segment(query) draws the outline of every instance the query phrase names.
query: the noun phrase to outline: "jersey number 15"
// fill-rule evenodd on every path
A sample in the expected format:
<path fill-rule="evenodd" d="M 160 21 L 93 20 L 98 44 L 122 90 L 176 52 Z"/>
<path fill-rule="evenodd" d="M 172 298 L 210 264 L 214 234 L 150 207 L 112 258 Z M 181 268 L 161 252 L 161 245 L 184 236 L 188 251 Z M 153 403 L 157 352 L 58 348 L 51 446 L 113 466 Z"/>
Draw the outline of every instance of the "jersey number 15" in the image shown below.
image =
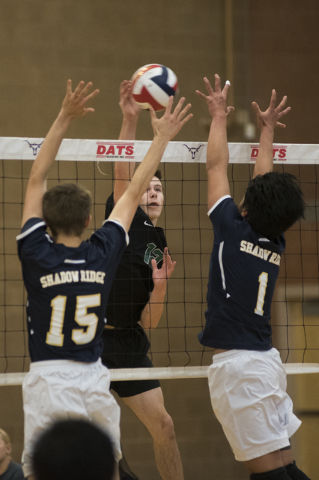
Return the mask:
<path fill-rule="evenodd" d="M 98 318 L 96 314 L 87 312 L 87 309 L 100 306 L 101 302 L 101 294 L 94 294 L 96 295 L 82 296 L 77 296 L 76 299 L 75 321 L 81 326 L 86 328 L 73 329 L 71 339 L 78 345 L 86 344 L 92 341 L 95 336 L 98 323 Z M 51 302 L 52 311 L 49 331 L 46 337 L 46 343 L 55 346 L 63 346 L 64 338 L 63 329 L 67 296 L 56 296 Z"/>

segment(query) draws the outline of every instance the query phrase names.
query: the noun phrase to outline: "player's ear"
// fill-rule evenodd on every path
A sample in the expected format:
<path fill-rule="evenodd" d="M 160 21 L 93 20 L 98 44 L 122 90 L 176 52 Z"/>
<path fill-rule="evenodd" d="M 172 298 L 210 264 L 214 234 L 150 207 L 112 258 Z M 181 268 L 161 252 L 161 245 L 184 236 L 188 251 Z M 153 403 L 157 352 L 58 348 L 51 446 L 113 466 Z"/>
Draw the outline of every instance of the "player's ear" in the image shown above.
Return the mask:
<path fill-rule="evenodd" d="M 89 225 L 92 218 L 92 217 L 91 213 L 87 218 L 86 222 L 85 223 L 85 227 L 86 229 Z"/>

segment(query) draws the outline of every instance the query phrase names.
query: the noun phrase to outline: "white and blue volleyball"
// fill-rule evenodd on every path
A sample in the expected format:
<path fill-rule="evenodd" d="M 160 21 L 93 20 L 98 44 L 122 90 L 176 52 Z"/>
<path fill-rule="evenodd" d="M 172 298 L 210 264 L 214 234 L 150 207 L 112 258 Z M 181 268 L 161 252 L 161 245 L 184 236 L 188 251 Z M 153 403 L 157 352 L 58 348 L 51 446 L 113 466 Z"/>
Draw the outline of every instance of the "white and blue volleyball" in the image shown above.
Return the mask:
<path fill-rule="evenodd" d="M 148 109 L 150 104 L 156 112 L 165 109 L 168 103 L 170 96 L 174 96 L 178 94 L 178 81 L 176 76 L 172 70 L 162 65 L 156 64 L 150 64 L 142 67 L 137 70 L 132 77 L 132 95 L 136 102 L 144 109 Z"/>

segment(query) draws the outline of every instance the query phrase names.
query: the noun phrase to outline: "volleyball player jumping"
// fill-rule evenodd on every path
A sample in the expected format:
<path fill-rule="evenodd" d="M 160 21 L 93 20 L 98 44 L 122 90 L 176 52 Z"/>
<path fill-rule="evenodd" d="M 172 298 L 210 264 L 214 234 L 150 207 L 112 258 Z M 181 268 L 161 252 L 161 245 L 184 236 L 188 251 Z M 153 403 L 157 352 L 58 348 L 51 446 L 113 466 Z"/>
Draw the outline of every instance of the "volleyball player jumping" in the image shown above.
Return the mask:
<path fill-rule="evenodd" d="M 286 96 L 276 108 L 276 93 L 273 89 L 269 108 L 262 113 L 257 104 L 253 103 L 258 125 L 261 131 L 259 152 L 254 170 L 253 178 L 249 183 L 244 198 L 238 208 L 231 197 L 227 173 L 229 158 L 226 124 L 228 115 L 233 108 L 226 105 L 229 82 L 221 89 L 220 78 L 215 74 L 215 92 L 206 77 L 205 80 L 207 95 L 196 91 L 206 102 L 212 118 L 207 150 L 208 212 L 214 228 L 214 243 L 210 264 L 205 328 L 198 337 L 202 344 L 216 349 L 208 377 L 212 406 L 238 461 L 243 461 L 251 473 L 250 480 L 304 480 L 309 478 L 297 468 L 290 446 L 289 438 L 299 427 L 301 423 L 292 411 L 292 402 L 286 392 L 286 375 L 278 351 L 272 347 L 271 338 L 270 313 L 273 294 L 279 271 L 280 260 L 285 248 L 284 231 L 291 227 L 305 213 L 302 192 L 291 174 L 273 172 L 273 150 L 272 146 L 275 127 L 285 127 L 280 121 L 291 109 L 285 108 Z"/>
<path fill-rule="evenodd" d="M 156 328 L 163 312 L 163 304 L 168 280 L 176 266 L 169 255 L 163 229 L 155 226 L 162 210 L 164 199 L 159 171 L 157 171 L 148 186 L 137 209 L 129 232 L 130 244 L 124 252 L 111 289 L 106 314 L 108 322 L 103 334 L 104 346 L 102 361 L 109 368 L 140 368 L 153 366 L 147 355 L 150 345 L 144 329 Z M 172 420 L 165 408 L 162 390 L 158 380 L 113 381 L 110 385 L 147 428 L 153 438 L 155 457 L 158 470 L 163 480 L 183 480 L 183 471 Z M 123 140 L 134 140 L 140 108 L 134 100 L 131 93 L 131 82 L 123 81 L 120 87 L 120 104 L 123 114 L 123 122 L 119 138 Z M 106 206 L 106 218 L 111 214 L 112 210 L 129 186 L 132 178 L 135 164 L 131 162 L 115 162 L 115 181 L 114 192 L 108 200 Z M 126 466 L 120 464 L 121 478 L 137 478 L 129 471 L 125 473 Z"/>
<path fill-rule="evenodd" d="M 24 282 L 28 295 L 27 312 L 30 356 L 32 364 L 23 382 L 23 399 L 25 422 L 24 461 L 24 473 L 26 477 L 32 475 L 31 454 L 34 441 L 53 420 L 73 416 L 85 417 L 96 422 L 110 433 L 117 459 L 121 456 L 119 437 L 119 408 L 109 391 L 110 377 L 108 370 L 101 363 L 102 343 L 101 336 L 105 323 L 106 302 L 113 278 L 127 242 L 127 233 L 142 195 L 152 179 L 168 143 L 192 116 L 186 114 L 190 105 L 181 110 L 185 99 L 181 99 L 172 113 L 173 98 L 170 98 L 166 111 L 159 120 L 151 109 L 154 139 L 148 152 L 127 189 L 115 206 L 107 222 L 92 235 L 89 242 L 82 242 L 82 235 L 91 218 L 90 211 L 91 201 L 89 192 L 74 184 L 63 184 L 46 191 L 47 177 L 65 133 L 73 118 L 80 117 L 94 109 L 86 107 L 87 101 L 97 95 L 98 89 L 89 94 L 92 83 L 80 82 L 72 93 L 72 82 L 68 80 L 66 95 L 57 118 L 49 131 L 33 164 L 28 182 L 23 212 L 21 233 L 17 237 L 19 258 L 21 262 Z M 53 239 L 47 234 L 47 225 L 51 229 Z"/>

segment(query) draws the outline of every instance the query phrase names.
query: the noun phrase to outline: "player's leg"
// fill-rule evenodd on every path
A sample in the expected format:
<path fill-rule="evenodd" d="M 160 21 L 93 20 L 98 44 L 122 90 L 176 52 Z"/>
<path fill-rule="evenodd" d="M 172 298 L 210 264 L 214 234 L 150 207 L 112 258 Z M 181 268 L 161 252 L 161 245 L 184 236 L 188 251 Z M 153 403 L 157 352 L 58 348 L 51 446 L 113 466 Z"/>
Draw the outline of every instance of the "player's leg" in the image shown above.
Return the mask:
<path fill-rule="evenodd" d="M 291 400 L 286 392 L 286 376 L 280 360 L 279 353 L 274 350 L 266 352 L 240 352 L 232 351 L 215 355 L 209 374 L 209 382 L 212 404 L 216 415 L 222 425 L 227 438 L 235 454 L 236 459 L 245 463 L 251 474 L 251 480 L 290 480 L 286 467 L 293 459 L 288 450 L 281 450 L 289 446 L 289 438 L 298 428 L 301 423 L 293 413 Z"/>
<path fill-rule="evenodd" d="M 85 389 L 81 392 L 83 370 L 84 370 L 83 364 L 79 362 L 70 362 L 65 360 L 36 362 L 30 365 L 30 369 L 25 378 L 23 384 L 24 433 L 24 449 L 22 459 L 22 466 L 25 477 L 32 477 L 33 472 L 32 461 L 32 454 L 34 442 L 56 419 L 67 419 L 71 417 L 87 418 L 86 412 L 82 398 L 86 393 Z"/>
<path fill-rule="evenodd" d="M 108 327 L 103 333 L 102 337 L 104 345 L 103 352 L 101 356 L 102 362 L 108 369 L 123 368 L 126 366 L 126 353 L 127 333 L 115 330 L 113 327 Z M 122 453 L 122 457 L 119 462 L 119 474 L 120 480 L 138 480 L 138 477 L 132 472 L 124 455 L 123 449 L 121 444 Z M 126 383 L 124 382 L 111 382 L 111 388 L 118 393 L 116 386 L 120 383 Z"/>
<path fill-rule="evenodd" d="M 285 448 L 252 460 L 244 462 L 251 474 L 250 479 L 255 480 L 310 480 L 308 476 L 306 475 L 297 467 L 290 447 Z"/>
<path fill-rule="evenodd" d="M 99 362 L 97 362 L 91 366 L 89 374 L 86 379 L 82 379 L 82 388 L 86 390 L 85 401 L 85 406 L 88 418 L 96 424 L 108 434 L 111 440 L 116 461 L 118 463 L 122 456 L 120 441 L 120 408 L 114 397 L 110 392 L 110 374 L 108 369 Z"/>
<path fill-rule="evenodd" d="M 131 409 L 147 428 L 153 439 L 156 462 L 159 473 L 164 480 L 181 480 L 184 478 L 182 465 L 179 451 L 176 440 L 173 422 L 166 410 L 164 406 L 164 400 L 161 388 L 157 388 L 144 392 L 134 396 L 122 398 L 125 404 Z"/>
<path fill-rule="evenodd" d="M 132 410 L 148 429 L 153 439 L 156 462 L 159 472 L 163 479 L 168 480 L 172 479 L 177 480 L 183 479 L 183 471 L 179 452 L 176 441 L 173 423 L 171 418 L 165 410 L 162 391 L 158 380 L 138 380 L 134 381 L 120 381 L 112 382 L 111 387 Z M 137 325 L 131 329 L 123 330 L 113 330 L 105 331 L 103 335 L 104 347 L 102 358 L 103 363 L 111 368 L 149 368 L 153 366 L 147 355 L 150 345 L 147 337 L 141 326 Z"/>
<path fill-rule="evenodd" d="M 291 445 L 290 445 L 280 450 L 281 454 L 283 463 L 289 476 L 292 480 L 310 480 L 308 476 L 304 473 L 297 467 L 291 447 Z"/>
<path fill-rule="evenodd" d="M 251 479 L 256 480 L 260 478 L 265 478 L 265 480 L 268 478 L 267 475 L 271 478 L 274 478 L 275 480 L 280 479 L 288 480 L 290 478 L 287 473 L 285 469 L 280 449 L 268 454 L 260 456 L 260 457 L 244 462 L 245 465 L 251 474 Z"/>
<path fill-rule="evenodd" d="M 119 476 L 120 480 L 139 480 L 138 478 L 131 470 L 123 453 L 123 448 L 121 443 L 122 453 L 122 458 L 121 458 L 118 466 L 119 472 Z"/>

